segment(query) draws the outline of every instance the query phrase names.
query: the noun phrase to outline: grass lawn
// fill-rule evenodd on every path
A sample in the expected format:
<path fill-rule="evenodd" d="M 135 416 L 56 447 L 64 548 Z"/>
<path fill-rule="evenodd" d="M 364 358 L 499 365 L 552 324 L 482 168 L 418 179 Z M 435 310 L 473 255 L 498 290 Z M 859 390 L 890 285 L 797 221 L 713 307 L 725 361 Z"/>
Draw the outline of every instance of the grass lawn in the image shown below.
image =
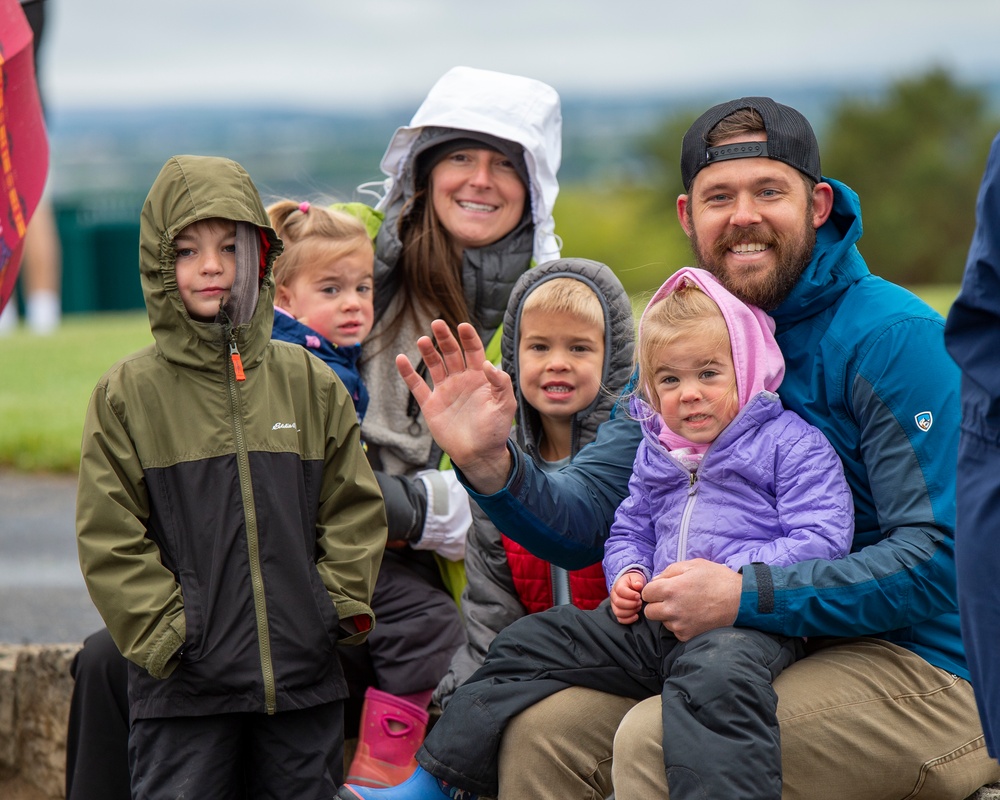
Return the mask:
<path fill-rule="evenodd" d="M 102 374 L 116 361 L 152 341 L 145 311 L 118 314 L 68 315 L 57 333 L 46 337 L 33 336 L 20 329 L 0 340 L 0 468 L 29 472 L 52 472 L 75 473 L 78 467 L 83 420 L 92 390 Z M 944 315 L 957 293 L 958 286 L 929 286 L 917 292 L 931 305 Z"/>
<path fill-rule="evenodd" d="M 50 336 L 33 336 L 22 328 L 0 339 L 0 448 L 0 467 L 30 472 L 75 472 L 78 468 L 83 421 L 91 392 L 102 374 L 116 361 L 152 341 L 146 312 L 132 312 L 123 314 L 67 315 L 58 331 Z"/>

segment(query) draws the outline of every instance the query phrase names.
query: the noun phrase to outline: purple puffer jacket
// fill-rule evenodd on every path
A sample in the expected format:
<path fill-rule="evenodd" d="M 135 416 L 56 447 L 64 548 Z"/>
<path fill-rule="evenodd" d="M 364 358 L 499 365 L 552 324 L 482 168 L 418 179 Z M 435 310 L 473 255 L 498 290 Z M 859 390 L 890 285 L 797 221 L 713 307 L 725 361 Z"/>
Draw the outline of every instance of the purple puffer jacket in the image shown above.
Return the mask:
<path fill-rule="evenodd" d="M 701 557 L 737 569 L 752 562 L 783 565 L 815 558 L 836 559 L 849 552 L 853 531 L 853 502 L 839 457 L 823 434 L 792 411 L 785 410 L 776 394 L 765 391 L 755 396 L 712 444 L 704 456 L 695 476 L 673 458 L 658 440 L 661 418 L 639 399 L 632 399 L 632 414 L 642 421 L 644 439 L 637 450 L 628 496 L 619 507 L 605 547 L 604 569 L 609 588 L 624 571 L 639 570 L 650 580 L 673 562 Z"/>

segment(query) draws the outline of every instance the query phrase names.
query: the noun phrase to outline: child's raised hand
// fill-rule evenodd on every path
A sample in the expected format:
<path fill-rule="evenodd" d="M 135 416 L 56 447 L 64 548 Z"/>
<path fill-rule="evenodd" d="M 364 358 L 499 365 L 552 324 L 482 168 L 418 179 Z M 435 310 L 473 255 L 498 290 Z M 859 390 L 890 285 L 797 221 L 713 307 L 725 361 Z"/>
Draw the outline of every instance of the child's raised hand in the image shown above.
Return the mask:
<path fill-rule="evenodd" d="M 637 621 L 642 604 L 641 590 L 647 581 L 642 573 L 633 571 L 625 573 L 618 578 L 614 584 L 610 595 L 612 609 L 618 622 L 622 624 L 630 624 Z"/>

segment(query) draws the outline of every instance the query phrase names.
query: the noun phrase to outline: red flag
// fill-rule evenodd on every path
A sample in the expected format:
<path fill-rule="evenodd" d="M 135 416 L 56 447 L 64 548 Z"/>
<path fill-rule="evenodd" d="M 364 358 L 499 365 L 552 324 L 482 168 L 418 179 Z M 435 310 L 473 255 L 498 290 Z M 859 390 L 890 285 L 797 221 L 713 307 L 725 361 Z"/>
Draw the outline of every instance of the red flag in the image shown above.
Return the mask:
<path fill-rule="evenodd" d="M 49 159 L 48 141 L 36 82 L 32 32 L 18 0 L 0 0 L 0 124 L 0 311 L 4 307 L 14 288 L 18 272 L 27 224 L 37 205 L 44 189 Z"/>

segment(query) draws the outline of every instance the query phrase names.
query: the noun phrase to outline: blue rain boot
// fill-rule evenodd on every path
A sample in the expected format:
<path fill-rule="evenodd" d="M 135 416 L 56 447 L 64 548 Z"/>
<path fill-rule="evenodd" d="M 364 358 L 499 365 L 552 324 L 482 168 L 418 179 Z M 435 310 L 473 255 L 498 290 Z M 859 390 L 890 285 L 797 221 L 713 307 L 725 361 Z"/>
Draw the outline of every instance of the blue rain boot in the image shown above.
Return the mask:
<path fill-rule="evenodd" d="M 337 795 L 340 800 L 478 800 L 478 795 L 452 786 L 437 778 L 418 766 L 411 777 L 397 786 L 385 788 L 371 788 L 346 784 L 341 787 Z"/>

